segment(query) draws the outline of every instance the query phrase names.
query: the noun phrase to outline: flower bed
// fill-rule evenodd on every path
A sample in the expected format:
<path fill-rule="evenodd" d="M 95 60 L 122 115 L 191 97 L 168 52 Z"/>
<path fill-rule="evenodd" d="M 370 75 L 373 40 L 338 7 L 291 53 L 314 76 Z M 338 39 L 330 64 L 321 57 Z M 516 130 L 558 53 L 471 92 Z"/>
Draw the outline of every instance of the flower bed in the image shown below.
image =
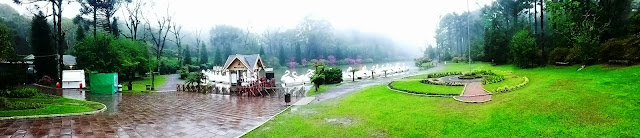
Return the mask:
<path fill-rule="evenodd" d="M 520 88 L 524 87 L 529 81 L 530 80 L 526 77 L 523 77 L 524 81 L 521 83 L 515 86 L 504 86 L 500 87 L 494 91 L 497 93 L 501 93 L 513 91 Z"/>
<path fill-rule="evenodd" d="M 464 86 L 464 84 L 463 83 L 455 82 L 447 82 L 437 81 L 433 81 L 429 79 L 427 79 L 419 81 L 424 84 L 437 85 L 453 86 Z"/>
<path fill-rule="evenodd" d="M 462 72 L 445 72 L 441 73 L 435 73 L 429 74 L 428 73 L 427 78 L 439 78 L 447 76 L 458 75 L 462 75 Z"/>

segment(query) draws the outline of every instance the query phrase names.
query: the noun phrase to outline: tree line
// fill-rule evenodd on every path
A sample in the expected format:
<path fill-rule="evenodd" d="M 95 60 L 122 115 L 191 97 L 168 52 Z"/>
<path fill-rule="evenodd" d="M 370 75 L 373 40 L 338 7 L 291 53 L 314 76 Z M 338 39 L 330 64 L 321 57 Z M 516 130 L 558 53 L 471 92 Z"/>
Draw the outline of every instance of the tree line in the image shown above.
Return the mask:
<path fill-rule="evenodd" d="M 499 64 L 513 63 L 517 66 L 525 68 L 544 66 L 548 64 L 586 64 L 607 63 L 620 61 L 629 62 L 638 62 L 640 58 L 640 43 L 633 40 L 638 40 L 640 24 L 640 14 L 638 1 L 628 0 L 498 0 L 477 10 L 460 14 L 454 13 L 447 14 L 442 17 L 436 33 L 436 45 L 425 49 L 425 55 L 433 59 L 467 61 L 469 57 L 475 61 L 484 61 Z"/>
<path fill-rule="evenodd" d="M 37 7 L 31 18 L 20 15 L 8 5 L 0 4 L 0 24 L 5 25 L 5 37 L 13 39 L 3 39 L 3 56 L 0 60 L 19 59 L 26 54 L 34 54 L 36 60 L 34 64 L 38 73 L 37 77 L 50 76 L 56 80 L 60 79 L 61 70 L 66 68 L 61 63 L 63 54 L 70 54 L 77 57 L 77 68 L 84 69 L 90 72 L 118 72 L 124 79 L 130 81 L 144 73 L 154 76 L 158 73 L 175 73 L 179 71 L 191 71 L 223 65 L 228 56 L 234 54 L 261 54 L 268 67 L 282 67 L 293 64 L 302 66 L 309 65 L 313 62 L 327 62 L 331 64 L 348 64 L 356 59 L 362 62 L 389 61 L 409 58 L 394 48 L 397 44 L 385 35 L 354 30 L 337 30 L 326 20 L 320 17 L 308 16 L 302 19 L 298 25 L 292 28 L 270 28 L 262 32 L 254 32 L 254 30 L 228 25 L 215 25 L 208 32 L 210 38 L 202 38 L 200 30 L 193 32 L 184 31 L 180 25 L 173 19 L 169 8 L 165 14 L 158 14 L 152 19 L 147 12 L 154 2 L 142 0 L 85 0 L 77 1 L 55 0 L 14 0 L 14 4 L 44 4 L 44 7 Z M 79 10 L 80 14 L 71 19 L 61 16 L 63 10 Z M 82 9 L 66 9 L 64 3 L 78 2 L 82 5 Z M 41 11 L 50 7 L 53 11 L 46 14 Z M 126 14 L 122 16 L 116 16 L 119 10 Z"/>

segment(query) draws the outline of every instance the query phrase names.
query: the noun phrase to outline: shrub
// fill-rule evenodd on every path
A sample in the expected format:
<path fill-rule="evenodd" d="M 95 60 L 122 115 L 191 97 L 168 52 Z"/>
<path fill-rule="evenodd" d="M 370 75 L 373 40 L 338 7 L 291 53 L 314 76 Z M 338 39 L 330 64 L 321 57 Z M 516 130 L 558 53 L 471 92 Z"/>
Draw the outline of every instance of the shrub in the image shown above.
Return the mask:
<path fill-rule="evenodd" d="M 36 95 L 40 92 L 38 89 L 33 88 L 19 87 L 21 88 L 16 88 L 12 90 L 9 90 L 0 92 L 0 96 L 4 97 L 13 98 L 28 98 L 32 97 Z"/>
<path fill-rule="evenodd" d="M 567 60 L 567 56 L 569 53 L 569 49 L 565 48 L 556 48 L 551 52 L 549 56 L 549 60 L 551 63 L 560 62 L 565 62 L 569 60 Z"/>
<path fill-rule="evenodd" d="M 53 84 L 53 80 L 54 81 L 52 78 L 47 75 L 43 76 L 40 80 L 39 79 L 37 83 L 41 85 L 50 86 L 54 85 Z"/>
<path fill-rule="evenodd" d="M 428 79 L 423 80 L 419 81 L 424 84 L 438 85 L 453 86 L 464 86 L 464 84 L 463 83 L 455 82 L 446 82 L 436 81 L 432 81 Z"/>
<path fill-rule="evenodd" d="M 511 41 L 511 52 L 513 57 L 512 60 L 514 64 L 515 65 L 521 68 L 528 68 L 536 66 L 535 60 L 537 57 L 537 49 L 535 39 L 532 33 L 527 29 L 523 29 L 523 30 L 518 31 L 513 37 Z"/>
<path fill-rule="evenodd" d="M 506 79 L 505 78 L 505 77 L 501 75 L 493 74 L 492 75 L 488 75 L 483 78 L 482 83 L 484 85 L 496 83 L 500 82 Z"/>
<path fill-rule="evenodd" d="M 451 59 L 452 62 L 459 63 L 467 62 L 467 58 L 465 57 L 455 57 Z"/>
<path fill-rule="evenodd" d="M 500 87 L 495 90 L 496 93 L 501 93 L 513 91 L 520 88 L 524 87 L 529 81 L 530 80 L 526 77 L 522 77 L 524 78 L 524 82 L 521 83 L 515 86 L 504 86 Z"/>
<path fill-rule="evenodd" d="M 600 59 L 605 62 L 609 61 L 610 60 L 623 60 L 640 61 L 640 34 L 635 34 L 637 35 L 633 35 L 623 38 L 617 38 L 611 39 L 602 44 L 602 48 L 600 52 Z"/>
<path fill-rule="evenodd" d="M 342 70 L 337 68 L 329 68 L 324 70 L 325 77 L 325 81 L 324 84 L 334 84 L 341 83 L 343 81 L 342 78 Z"/>
<path fill-rule="evenodd" d="M 35 103 L 19 102 L 11 102 L 13 103 L 9 103 L 6 107 L 7 108 L 10 110 L 18 110 L 35 109 L 44 107 L 44 104 L 39 103 Z"/>
<path fill-rule="evenodd" d="M 428 73 L 427 78 L 438 78 L 447 76 L 456 75 L 462 75 L 462 73 L 460 72 L 444 72 L 442 73 L 435 73 L 429 74 Z"/>
<path fill-rule="evenodd" d="M 8 106 L 9 103 L 7 98 L 5 97 L 0 97 L 0 108 L 4 108 Z"/>

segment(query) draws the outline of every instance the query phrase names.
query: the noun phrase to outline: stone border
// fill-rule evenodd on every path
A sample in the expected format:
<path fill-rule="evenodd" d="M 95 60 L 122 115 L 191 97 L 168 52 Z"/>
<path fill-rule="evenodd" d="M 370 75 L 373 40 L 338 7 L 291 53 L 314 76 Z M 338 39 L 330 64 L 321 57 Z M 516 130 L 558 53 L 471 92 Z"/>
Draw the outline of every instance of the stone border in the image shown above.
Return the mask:
<path fill-rule="evenodd" d="M 20 119 L 25 119 L 38 118 L 57 117 L 75 116 L 84 115 L 90 115 L 100 113 L 105 111 L 107 107 L 103 104 L 98 102 L 89 101 L 85 101 L 88 102 L 98 103 L 103 106 L 102 107 L 101 109 L 94 111 L 85 112 L 75 113 L 69 113 L 55 114 L 39 115 L 21 116 L 4 117 L 0 117 L 0 120 Z"/>
<path fill-rule="evenodd" d="M 454 96 L 453 99 L 460 102 L 465 103 L 485 103 L 491 101 L 493 100 L 491 99 L 490 99 L 483 101 L 467 101 L 461 100 L 457 98 L 459 96 Z"/>
<path fill-rule="evenodd" d="M 239 138 L 244 136 L 250 132 L 251 132 L 268 122 L 272 120 L 277 116 L 290 109 L 293 105 L 287 105 L 287 107 L 283 110 L 270 117 L 270 118 L 262 122 L 258 125 L 255 126 L 248 130 L 244 132 L 240 135 L 235 137 L 235 138 Z"/>
<path fill-rule="evenodd" d="M 420 94 L 416 93 L 408 92 L 404 90 L 396 89 L 392 87 L 391 88 L 391 83 L 395 82 L 396 81 L 392 81 L 387 84 L 387 88 L 394 91 L 406 94 L 419 96 L 432 97 L 453 97 L 457 95 L 436 94 Z"/>

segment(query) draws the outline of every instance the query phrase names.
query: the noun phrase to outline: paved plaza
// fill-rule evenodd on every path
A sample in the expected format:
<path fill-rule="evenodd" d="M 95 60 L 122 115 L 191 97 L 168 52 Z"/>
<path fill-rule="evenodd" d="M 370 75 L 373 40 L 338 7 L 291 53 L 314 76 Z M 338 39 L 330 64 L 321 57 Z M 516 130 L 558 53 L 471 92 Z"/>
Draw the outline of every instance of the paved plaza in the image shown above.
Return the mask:
<path fill-rule="evenodd" d="M 103 103 L 109 108 L 106 112 L 92 115 L 46 118 L 7 120 L 0 120 L 0 138 L 9 137 L 99 137 L 160 137 L 164 138 L 171 137 L 236 137 L 264 122 L 287 107 L 282 98 L 273 97 L 246 97 L 212 94 L 206 94 L 183 92 L 167 92 L 163 93 L 102 95 L 87 95 L 87 99 Z"/>

